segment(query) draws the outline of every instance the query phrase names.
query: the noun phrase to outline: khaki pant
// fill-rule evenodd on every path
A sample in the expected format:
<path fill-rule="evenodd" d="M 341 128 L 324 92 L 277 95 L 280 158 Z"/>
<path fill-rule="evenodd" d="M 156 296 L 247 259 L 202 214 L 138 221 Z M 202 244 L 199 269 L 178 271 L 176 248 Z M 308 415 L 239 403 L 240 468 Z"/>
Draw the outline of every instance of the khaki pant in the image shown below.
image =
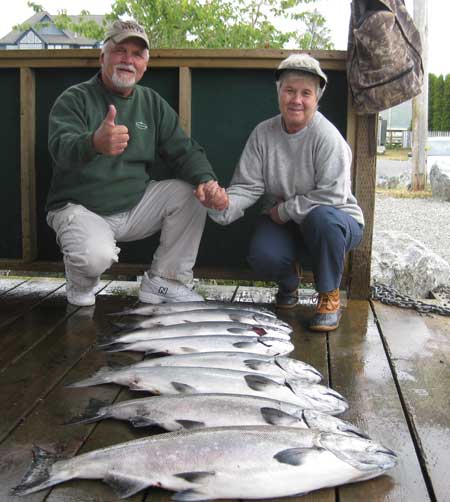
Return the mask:
<path fill-rule="evenodd" d="M 102 273 L 117 261 L 120 250 L 115 243 L 144 239 L 161 230 L 160 242 L 151 262 L 150 272 L 161 277 L 187 282 L 192 279 L 192 271 L 197 255 L 206 217 L 206 210 L 194 196 L 192 186 L 180 180 L 167 180 L 159 182 L 150 182 L 140 202 L 129 211 L 109 216 L 101 216 L 88 210 L 83 206 L 71 203 L 60 209 L 48 213 L 47 222 L 56 233 L 57 241 L 63 254 L 67 278 L 77 286 L 84 288 L 94 287 L 98 282 Z"/>

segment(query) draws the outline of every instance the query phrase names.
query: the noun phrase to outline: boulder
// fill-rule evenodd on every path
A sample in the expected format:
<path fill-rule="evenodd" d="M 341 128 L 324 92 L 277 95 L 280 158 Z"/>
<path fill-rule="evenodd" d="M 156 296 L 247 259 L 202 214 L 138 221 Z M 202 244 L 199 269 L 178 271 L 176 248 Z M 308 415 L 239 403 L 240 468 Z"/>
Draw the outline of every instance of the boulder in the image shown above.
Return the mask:
<path fill-rule="evenodd" d="M 450 265 L 442 258 L 427 248 L 424 244 L 405 233 L 390 231 L 383 231 L 374 234 L 372 252 L 372 282 L 379 282 L 396 289 L 401 293 L 416 299 L 429 297 L 430 292 L 437 287 L 450 285 Z"/>
<path fill-rule="evenodd" d="M 432 197 L 439 200 L 446 201 L 450 201 L 450 159 L 446 160 L 442 159 L 442 160 L 437 161 L 432 165 L 429 176 L 432 193 Z"/>
<path fill-rule="evenodd" d="M 410 172 L 404 172 L 397 176 L 392 176 L 380 175 L 377 179 L 377 187 L 385 189 L 391 189 L 404 188 L 409 190 L 411 186 L 411 176 Z"/>

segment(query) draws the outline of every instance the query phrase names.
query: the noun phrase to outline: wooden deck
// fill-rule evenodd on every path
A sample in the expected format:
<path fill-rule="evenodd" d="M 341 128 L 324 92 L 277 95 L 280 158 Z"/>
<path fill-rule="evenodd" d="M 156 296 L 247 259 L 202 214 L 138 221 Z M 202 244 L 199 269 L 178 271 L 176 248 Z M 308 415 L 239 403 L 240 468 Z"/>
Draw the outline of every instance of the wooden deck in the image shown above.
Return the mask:
<path fill-rule="evenodd" d="M 426 316 L 375 302 L 348 300 L 339 330 L 328 336 L 309 333 L 303 326 L 312 309 L 306 306 L 280 316 L 294 326 L 295 358 L 308 362 L 321 371 L 330 385 L 348 399 L 351 408 L 343 417 L 357 425 L 371 436 L 396 451 L 399 457 L 398 466 L 385 475 L 373 480 L 315 492 L 301 497 L 286 499 L 301 502 L 450 501 L 450 385 L 450 318 Z M 117 311 L 136 302 L 136 297 L 119 294 L 131 283 L 103 282 L 95 308 L 76 308 L 66 304 L 63 279 L 1 279 L 0 288 L 0 501 L 90 502 L 94 501 L 111 502 L 118 500 L 103 482 L 77 480 L 22 498 L 9 495 L 9 490 L 21 480 L 30 463 L 33 444 L 71 456 L 79 453 L 146 435 L 121 422 L 108 421 L 87 425 L 62 425 L 85 410 L 90 398 L 112 401 L 128 399 L 137 395 L 113 385 L 77 389 L 65 388 L 65 384 L 84 378 L 106 364 L 131 362 L 141 357 L 128 353 L 107 354 L 95 349 L 96 337 L 110 334 L 112 330 L 106 314 Z M 273 292 L 239 287 L 215 288 L 201 287 L 208 297 L 240 301 L 270 302 Z M 151 488 L 127 500 L 146 502 L 170 501 L 171 492 Z"/>

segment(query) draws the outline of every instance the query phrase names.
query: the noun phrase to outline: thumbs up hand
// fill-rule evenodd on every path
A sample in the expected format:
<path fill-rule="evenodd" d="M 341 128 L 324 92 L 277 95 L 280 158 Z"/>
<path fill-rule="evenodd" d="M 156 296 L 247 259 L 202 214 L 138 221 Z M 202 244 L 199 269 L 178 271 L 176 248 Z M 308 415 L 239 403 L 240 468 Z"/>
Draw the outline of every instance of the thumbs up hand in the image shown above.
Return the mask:
<path fill-rule="evenodd" d="M 120 125 L 116 125 L 115 122 L 117 111 L 114 105 L 110 105 L 106 116 L 94 134 L 92 139 L 95 150 L 99 153 L 112 156 L 119 155 L 126 149 L 129 139 L 128 130 L 126 126 Z"/>

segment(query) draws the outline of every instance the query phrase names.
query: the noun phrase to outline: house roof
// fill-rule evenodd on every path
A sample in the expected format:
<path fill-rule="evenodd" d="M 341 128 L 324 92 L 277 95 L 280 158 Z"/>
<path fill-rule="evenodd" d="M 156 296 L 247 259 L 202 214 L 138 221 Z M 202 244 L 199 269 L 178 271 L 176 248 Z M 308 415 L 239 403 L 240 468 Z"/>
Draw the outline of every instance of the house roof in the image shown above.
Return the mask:
<path fill-rule="evenodd" d="M 21 24 L 29 26 L 38 36 L 42 41 L 48 44 L 81 45 L 95 45 L 98 41 L 94 39 L 85 37 L 66 29 L 60 29 L 60 34 L 47 34 L 42 32 L 43 30 L 39 28 L 34 28 L 35 25 L 44 21 L 47 16 L 51 23 L 54 16 L 45 11 L 34 14 L 34 15 Z M 21 38 L 30 30 L 21 30 L 23 31 L 15 30 L 12 31 L 2 38 L 0 40 L 0 45 L 17 45 Z M 78 15 L 70 15 L 71 20 L 76 23 L 81 20 L 86 21 L 94 21 L 101 26 L 105 17 L 104 15 L 88 15 L 84 16 Z"/>

